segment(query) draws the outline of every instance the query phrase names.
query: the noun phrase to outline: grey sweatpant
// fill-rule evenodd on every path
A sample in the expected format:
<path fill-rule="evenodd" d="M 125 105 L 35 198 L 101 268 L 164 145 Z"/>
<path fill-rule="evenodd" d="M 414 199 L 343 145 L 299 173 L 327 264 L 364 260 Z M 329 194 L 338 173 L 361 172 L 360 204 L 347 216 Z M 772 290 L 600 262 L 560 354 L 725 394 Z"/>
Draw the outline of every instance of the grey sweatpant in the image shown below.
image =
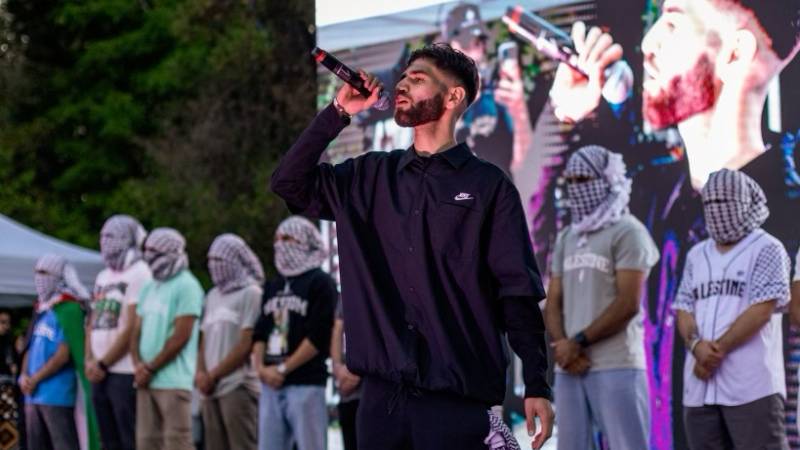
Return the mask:
<path fill-rule="evenodd" d="M 700 407 L 684 407 L 684 423 L 690 450 L 748 450 L 752 449 L 767 450 L 789 450 L 785 428 L 783 399 L 778 393 L 738 406 L 707 405 Z"/>

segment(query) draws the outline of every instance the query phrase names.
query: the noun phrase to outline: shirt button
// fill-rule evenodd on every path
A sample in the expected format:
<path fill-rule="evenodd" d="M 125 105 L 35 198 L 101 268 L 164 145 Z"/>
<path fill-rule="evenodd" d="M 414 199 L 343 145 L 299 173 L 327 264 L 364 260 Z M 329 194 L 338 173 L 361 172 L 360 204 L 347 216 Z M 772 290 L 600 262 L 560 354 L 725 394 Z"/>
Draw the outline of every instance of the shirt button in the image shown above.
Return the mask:
<path fill-rule="evenodd" d="M 408 326 L 407 324 L 407 329 L 410 331 L 414 331 L 415 327 L 413 325 L 409 324 Z"/>
<path fill-rule="evenodd" d="M 420 215 L 420 211 L 419 209 L 415 209 L 413 213 L 415 214 L 413 215 Z"/>
<path fill-rule="evenodd" d="M 414 247 L 409 247 L 408 250 L 411 253 L 415 252 L 414 251 Z"/>
<path fill-rule="evenodd" d="M 409 287 L 409 292 L 413 293 L 415 292 L 415 288 L 411 287 Z"/>

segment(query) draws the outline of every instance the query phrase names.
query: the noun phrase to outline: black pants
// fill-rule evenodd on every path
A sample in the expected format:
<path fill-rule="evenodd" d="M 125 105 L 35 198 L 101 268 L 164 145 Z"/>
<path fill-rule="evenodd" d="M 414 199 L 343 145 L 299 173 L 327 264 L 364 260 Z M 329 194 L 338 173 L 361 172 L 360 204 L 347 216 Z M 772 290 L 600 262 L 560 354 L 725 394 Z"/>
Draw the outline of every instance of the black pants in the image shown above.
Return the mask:
<path fill-rule="evenodd" d="M 357 450 L 356 417 L 359 404 L 359 400 L 351 400 L 351 401 L 341 403 L 338 405 L 339 421 L 341 426 L 344 448 L 344 450 Z"/>
<path fill-rule="evenodd" d="M 133 386 L 133 375 L 108 373 L 104 379 L 99 383 L 92 385 L 92 400 L 95 408 L 102 444 L 103 450 L 135 450 L 136 398 L 136 392 Z"/>
<path fill-rule="evenodd" d="M 487 450 L 487 445 L 483 441 L 489 435 L 490 425 L 488 413 L 489 406 L 480 402 L 451 394 L 423 391 L 389 382 L 373 377 L 365 377 L 362 382 L 363 386 L 362 396 L 357 413 L 358 450 L 440 450 L 447 449 L 470 450 Z"/>

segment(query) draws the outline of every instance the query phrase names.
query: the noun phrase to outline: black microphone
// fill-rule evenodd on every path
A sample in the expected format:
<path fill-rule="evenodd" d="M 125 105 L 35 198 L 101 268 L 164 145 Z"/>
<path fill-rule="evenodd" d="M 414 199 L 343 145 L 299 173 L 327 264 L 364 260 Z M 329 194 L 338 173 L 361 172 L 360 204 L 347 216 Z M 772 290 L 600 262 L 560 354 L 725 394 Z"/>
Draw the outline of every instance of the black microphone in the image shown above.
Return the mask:
<path fill-rule="evenodd" d="M 525 11 L 522 5 L 508 8 L 502 19 L 507 25 L 510 31 L 532 44 L 539 51 L 550 58 L 566 64 L 588 78 L 587 74 L 577 66 L 577 55 L 572 38 L 562 30 L 538 15 Z M 621 60 L 614 63 L 605 70 L 606 81 L 603 87 L 603 95 L 610 103 L 620 103 L 627 98 L 633 87 L 633 74 L 628 64 Z"/>
<path fill-rule="evenodd" d="M 312 53 L 316 61 L 324 66 L 342 80 L 357 90 L 364 98 L 369 98 L 371 94 L 364 86 L 364 81 L 358 72 L 351 69 L 325 50 L 315 47 Z M 373 107 L 374 108 L 381 111 L 386 110 L 390 106 L 391 100 L 387 93 L 381 89 L 379 97 Z"/>

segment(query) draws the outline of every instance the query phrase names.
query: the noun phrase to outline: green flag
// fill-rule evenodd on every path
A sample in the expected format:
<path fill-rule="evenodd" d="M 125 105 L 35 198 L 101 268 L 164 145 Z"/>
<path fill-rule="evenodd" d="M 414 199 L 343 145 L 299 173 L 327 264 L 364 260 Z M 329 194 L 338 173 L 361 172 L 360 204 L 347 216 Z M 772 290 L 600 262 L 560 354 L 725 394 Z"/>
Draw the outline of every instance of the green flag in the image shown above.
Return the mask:
<path fill-rule="evenodd" d="M 52 308 L 63 331 L 83 394 L 83 398 L 76 400 L 84 402 L 84 409 L 86 413 L 87 436 L 90 450 L 100 450 L 99 434 L 96 417 L 91 398 L 91 386 L 85 375 L 84 364 L 84 341 L 85 337 L 84 326 L 85 316 L 78 302 L 73 300 L 67 300 L 58 303 Z"/>

